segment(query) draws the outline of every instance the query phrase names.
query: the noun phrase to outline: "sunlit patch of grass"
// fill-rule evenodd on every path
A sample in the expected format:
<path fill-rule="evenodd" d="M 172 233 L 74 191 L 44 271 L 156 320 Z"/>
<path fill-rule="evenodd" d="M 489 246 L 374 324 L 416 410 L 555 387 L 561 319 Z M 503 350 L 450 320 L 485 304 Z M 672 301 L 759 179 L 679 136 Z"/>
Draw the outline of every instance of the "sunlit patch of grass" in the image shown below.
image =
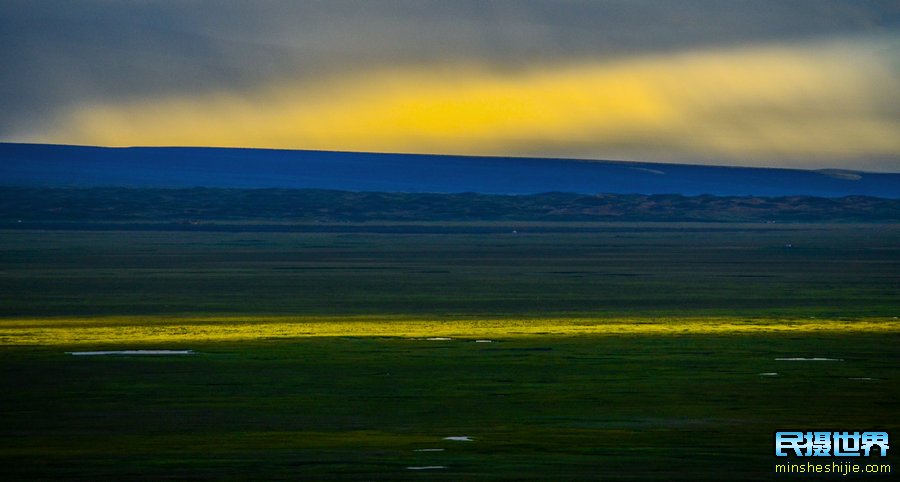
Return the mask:
<path fill-rule="evenodd" d="M 229 317 L 185 318 L 110 317 L 106 318 L 40 319 L 0 320 L 0 345 L 49 345 L 206 342 L 313 337 L 390 337 L 413 338 L 428 337 L 473 338 L 510 338 L 514 337 L 591 335 L 596 336 L 726 334 L 859 332 L 900 333 L 900 321 L 892 318 L 836 319 L 648 318 L 599 319 L 581 318 L 555 319 L 523 319 L 441 320 L 370 317 Z"/>

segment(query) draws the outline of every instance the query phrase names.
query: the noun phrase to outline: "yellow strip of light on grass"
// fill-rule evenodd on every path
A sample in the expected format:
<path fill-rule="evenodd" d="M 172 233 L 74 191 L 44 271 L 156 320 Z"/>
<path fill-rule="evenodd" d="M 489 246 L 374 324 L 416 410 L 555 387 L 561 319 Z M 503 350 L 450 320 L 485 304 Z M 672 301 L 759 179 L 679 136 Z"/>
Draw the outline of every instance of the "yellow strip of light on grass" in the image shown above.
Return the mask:
<path fill-rule="evenodd" d="M 579 318 L 559 319 L 527 319 L 439 320 L 371 317 L 341 318 L 266 317 L 151 318 L 146 317 L 110 317 L 106 318 L 34 319 L 0 320 L 0 346 L 26 345 L 131 344 L 237 341 L 315 337 L 389 337 L 412 338 L 442 337 L 457 338 L 502 338 L 548 336 L 597 336 L 727 334 L 804 333 L 838 333 L 843 332 L 900 333 L 900 321 L 892 318 L 870 318 L 853 320 L 813 319 L 671 318 L 632 318 L 610 319 Z"/>

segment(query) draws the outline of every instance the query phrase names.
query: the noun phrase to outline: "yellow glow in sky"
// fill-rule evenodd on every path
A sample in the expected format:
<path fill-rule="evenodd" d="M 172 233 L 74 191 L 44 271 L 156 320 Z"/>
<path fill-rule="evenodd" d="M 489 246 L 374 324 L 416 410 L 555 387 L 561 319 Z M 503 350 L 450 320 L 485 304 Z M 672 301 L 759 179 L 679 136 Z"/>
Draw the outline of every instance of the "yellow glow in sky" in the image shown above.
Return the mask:
<path fill-rule="evenodd" d="M 568 156 L 680 162 L 728 161 L 745 164 L 803 164 L 847 159 L 897 157 L 900 152 L 900 124 L 897 119 L 898 94 L 896 73 L 877 41 L 862 41 L 693 52 L 624 60 L 612 63 L 587 62 L 536 66 L 528 70 L 500 71 L 476 65 L 448 65 L 360 72 L 352 76 L 299 80 L 283 79 L 250 91 L 209 93 L 80 106 L 59 119 L 56 125 L 30 140 L 42 142 L 107 145 L 188 145 L 462 154 Z"/>

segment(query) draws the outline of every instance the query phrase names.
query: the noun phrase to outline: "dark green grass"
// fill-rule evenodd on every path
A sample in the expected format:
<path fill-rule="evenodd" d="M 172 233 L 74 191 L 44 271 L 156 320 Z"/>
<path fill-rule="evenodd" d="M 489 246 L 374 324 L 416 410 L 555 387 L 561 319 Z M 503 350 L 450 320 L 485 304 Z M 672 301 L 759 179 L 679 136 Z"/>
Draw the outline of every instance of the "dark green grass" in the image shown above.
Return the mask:
<path fill-rule="evenodd" d="M 8 477 L 143 479 L 229 478 L 335 480 L 461 479 L 624 480 L 764 480 L 773 478 L 773 433 L 777 430 L 886 430 L 897 433 L 900 393 L 897 335 L 793 336 L 595 337 L 512 339 L 486 344 L 395 339 L 307 339 L 189 346 L 201 353 L 187 357 L 72 357 L 61 349 L 17 348 L 0 351 L 0 469 Z M 844 358 L 843 362 L 784 362 L 774 357 L 817 356 Z M 445 465 L 447 469 L 426 474 L 406 470 L 406 466 Z M 443 441 L 443 436 L 474 436 L 474 443 Z M 445 452 L 413 452 L 421 448 L 446 448 Z M 759 376 L 764 372 L 779 372 L 779 377 Z"/>
<path fill-rule="evenodd" d="M 671 225 L 663 227 L 620 226 L 593 233 L 532 233 L 526 225 L 518 233 L 346 234 L 306 233 L 252 233 L 5 231 L 0 236 L 0 316 L 26 317 L 39 316 L 262 314 L 336 315 L 408 315 L 438 317 L 607 316 L 698 315 L 785 317 L 897 316 L 900 293 L 900 229 L 893 225 Z"/>
<path fill-rule="evenodd" d="M 191 357 L 73 357 L 64 351 L 139 347 L 0 347 L 0 479 L 97 479 L 516 480 L 773 480 L 773 433 L 777 430 L 887 430 L 897 438 L 900 399 L 898 334 L 793 335 L 560 337 L 501 339 L 491 344 L 374 338 L 317 338 L 147 347 L 197 349 Z M 900 316 L 900 229 L 892 225 L 676 225 L 608 227 L 595 232 L 537 233 L 519 225 L 517 233 L 269 233 L 9 231 L 0 232 L 0 318 L 61 317 L 187 315 L 385 315 L 451 318 L 716 316 L 770 318 Z M 774 357 L 841 357 L 843 362 L 777 362 Z M 411 472 L 406 466 L 447 465 L 443 471 Z M 475 443 L 441 441 L 452 435 L 471 435 Z M 413 452 L 420 448 L 445 448 L 446 452 Z"/>

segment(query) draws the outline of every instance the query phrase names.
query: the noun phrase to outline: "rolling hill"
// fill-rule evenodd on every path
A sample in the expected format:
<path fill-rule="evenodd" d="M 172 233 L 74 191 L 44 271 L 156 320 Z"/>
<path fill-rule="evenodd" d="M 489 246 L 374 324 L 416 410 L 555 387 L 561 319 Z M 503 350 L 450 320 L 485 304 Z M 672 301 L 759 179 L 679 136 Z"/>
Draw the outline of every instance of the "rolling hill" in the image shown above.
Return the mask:
<path fill-rule="evenodd" d="M 900 174 L 831 170 L 809 170 L 559 159 L 392 154 L 231 148 L 160 147 L 113 148 L 34 144 L 0 143 L 0 185 L 35 187 L 128 187 L 181 188 L 197 187 L 254 189 L 262 188 L 315 189 L 376 192 L 516 194 L 556 192 L 584 194 L 663 194 L 731 196 L 807 196 L 824 197 L 865 196 L 900 199 Z"/>

